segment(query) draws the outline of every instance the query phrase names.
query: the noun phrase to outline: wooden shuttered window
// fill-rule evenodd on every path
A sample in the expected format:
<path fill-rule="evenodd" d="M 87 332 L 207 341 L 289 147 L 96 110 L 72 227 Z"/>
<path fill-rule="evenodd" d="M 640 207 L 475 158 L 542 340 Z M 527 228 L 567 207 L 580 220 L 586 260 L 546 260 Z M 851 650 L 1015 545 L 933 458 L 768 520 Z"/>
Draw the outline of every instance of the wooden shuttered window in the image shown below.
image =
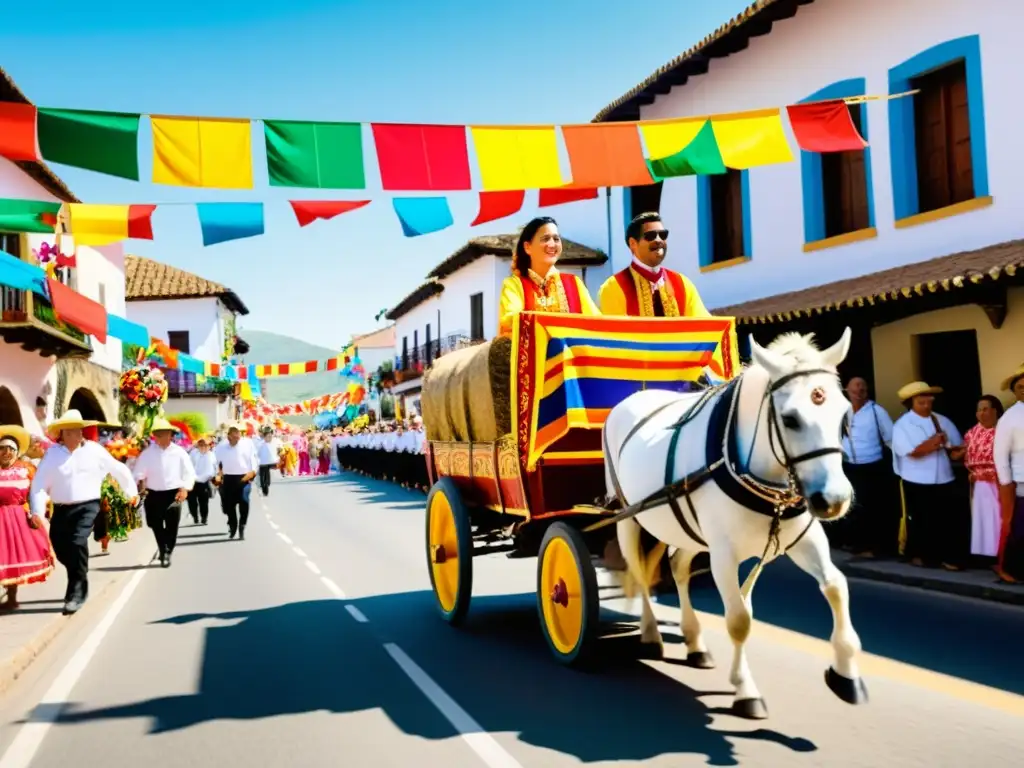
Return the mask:
<path fill-rule="evenodd" d="M 974 187 L 967 85 L 965 63 L 960 61 L 914 79 L 913 86 L 921 91 L 914 96 L 915 134 L 919 212 L 925 212 L 973 199 L 975 195 Z"/>
<path fill-rule="evenodd" d="M 825 237 L 828 238 L 857 231 L 870 227 L 865 152 L 861 150 L 844 152 L 822 153 L 821 160 Z M 861 120 L 862 105 L 847 105 L 854 124 L 863 136 Z"/>
<path fill-rule="evenodd" d="M 717 263 L 744 256 L 743 206 L 742 201 L 742 179 L 740 171 L 730 169 L 726 174 L 709 175 L 712 228 L 712 263 Z"/>

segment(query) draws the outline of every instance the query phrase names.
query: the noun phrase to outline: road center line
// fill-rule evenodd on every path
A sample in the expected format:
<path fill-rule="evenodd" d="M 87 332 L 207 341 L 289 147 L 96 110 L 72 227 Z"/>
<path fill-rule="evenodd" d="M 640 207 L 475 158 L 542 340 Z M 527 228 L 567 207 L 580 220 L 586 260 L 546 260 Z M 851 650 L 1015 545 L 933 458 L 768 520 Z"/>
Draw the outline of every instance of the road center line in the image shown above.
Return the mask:
<path fill-rule="evenodd" d="M 347 603 L 345 606 L 346 611 L 359 623 L 369 623 L 368 619 L 356 606 Z"/>
<path fill-rule="evenodd" d="M 312 572 L 317 575 L 320 575 L 321 573 L 320 569 L 313 563 L 307 559 L 305 562 L 306 567 Z"/>
<path fill-rule="evenodd" d="M 103 618 L 73 655 L 30 714 L 30 721 L 22 726 L 0 761 L 0 768 L 28 768 L 36 754 L 52 724 L 57 721 L 74 688 L 118 616 L 125 607 L 147 570 L 140 570 L 134 574 Z"/>
<path fill-rule="evenodd" d="M 292 548 L 296 555 L 303 558 L 308 558 L 308 556 L 303 550 L 296 546 Z"/>
<path fill-rule="evenodd" d="M 273 522 L 268 523 L 271 528 L 276 531 L 280 529 L 279 525 Z"/>
<path fill-rule="evenodd" d="M 320 580 L 335 597 L 340 598 L 344 598 L 345 594 L 338 585 L 329 578 L 321 575 Z"/>
<path fill-rule="evenodd" d="M 523 768 L 521 764 L 510 754 L 488 733 L 418 665 L 395 643 L 385 643 L 384 648 L 402 670 L 436 708 L 452 725 L 466 744 L 491 768 Z"/>
<path fill-rule="evenodd" d="M 288 536 L 280 532 L 276 533 L 280 539 L 289 545 L 293 545 L 294 543 Z"/>

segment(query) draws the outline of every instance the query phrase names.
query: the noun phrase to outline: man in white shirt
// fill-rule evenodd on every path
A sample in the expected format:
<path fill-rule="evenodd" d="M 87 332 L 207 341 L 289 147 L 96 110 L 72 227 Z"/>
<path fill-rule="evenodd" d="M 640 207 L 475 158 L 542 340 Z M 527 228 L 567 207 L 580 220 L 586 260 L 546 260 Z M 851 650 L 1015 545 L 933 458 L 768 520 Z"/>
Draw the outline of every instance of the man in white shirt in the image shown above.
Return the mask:
<path fill-rule="evenodd" d="M 39 464 L 30 491 L 30 507 L 34 515 L 45 518 L 47 499 L 53 502 L 54 508 L 50 526 L 50 538 L 56 558 L 67 569 L 68 583 L 65 596 L 64 613 L 68 615 L 77 612 L 87 599 L 89 558 L 88 540 L 100 511 L 101 486 L 107 475 L 111 475 L 127 497 L 137 503 L 138 490 L 131 473 L 126 466 L 115 459 L 100 444 L 84 439 L 83 429 L 96 423 L 84 420 L 78 410 L 69 410 L 60 418 L 52 422 L 47 429 L 48 436 L 58 443 L 48 449 Z"/>
<path fill-rule="evenodd" d="M 1001 508 L 1003 520 L 1003 530 L 997 572 L 1001 580 L 1011 583 L 1024 582 L 1024 362 L 1003 382 L 1003 388 L 1012 391 L 1017 402 L 1007 410 L 997 423 L 993 447 L 993 456 L 1000 485 Z"/>
<path fill-rule="evenodd" d="M 173 436 L 178 430 L 164 418 L 157 418 L 150 429 L 153 442 L 139 455 L 133 470 L 134 479 L 144 482 L 146 491 L 144 506 L 147 525 L 152 529 L 157 543 L 161 566 L 167 568 L 171 563 L 171 555 L 175 546 L 180 523 L 182 504 L 195 484 L 196 474 L 189 456 L 182 447 L 172 442 Z"/>
<path fill-rule="evenodd" d="M 898 397 L 908 409 L 894 424 L 892 446 L 895 470 L 902 480 L 907 526 L 906 555 L 914 565 L 942 566 L 948 570 L 958 570 L 969 543 L 969 534 L 965 539 L 965 516 L 969 516 L 969 507 L 958 491 L 951 460 L 962 453 L 962 437 L 954 424 L 946 417 L 933 411 L 934 395 L 943 392 L 942 388 L 929 386 L 926 382 L 916 381 L 899 389 Z"/>
<path fill-rule="evenodd" d="M 227 434 L 227 440 L 218 444 L 214 452 L 219 471 L 217 483 L 220 487 L 222 508 L 228 519 L 229 537 L 233 539 L 237 532 L 240 539 L 244 539 L 244 534 L 249 514 L 249 504 L 252 480 L 257 476 L 259 465 L 255 449 L 250 439 L 242 437 L 238 425 L 231 425 Z"/>
<path fill-rule="evenodd" d="M 847 383 L 846 392 L 851 404 L 849 434 L 842 439 L 844 472 L 855 490 L 854 506 L 850 513 L 837 523 L 825 527 L 833 546 L 840 546 L 864 556 L 895 556 L 898 552 L 900 516 L 898 488 L 896 484 L 891 455 L 885 455 L 891 451 L 893 423 L 885 409 L 869 398 L 867 383 L 862 377 L 853 377 Z"/>
<path fill-rule="evenodd" d="M 212 480 L 217 474 L 217 465 L 215 457 L 210 448 L 210 440 L 205 437 L 199 437 L 196 441 L 195 447 L 190 453 L 190 459 L 195 470 L 196 480 L 192 490 L 188 494 L 187 501 L 189 512 L 195 524 L 204 526 L 208 524 L 209 501 L 212 497 Z"/>
<path fill-rule="evenodd" d="M 265 497 L 269 495 L 269 490 L 271 482 L 271 470 L 278 465 L 281 444 L 274 434 L 273 428 L 268 425 L 263 427 L 261 431 L 261 439 L 256 444 L 259 467 L 259 479 L 262 492 Z"/>

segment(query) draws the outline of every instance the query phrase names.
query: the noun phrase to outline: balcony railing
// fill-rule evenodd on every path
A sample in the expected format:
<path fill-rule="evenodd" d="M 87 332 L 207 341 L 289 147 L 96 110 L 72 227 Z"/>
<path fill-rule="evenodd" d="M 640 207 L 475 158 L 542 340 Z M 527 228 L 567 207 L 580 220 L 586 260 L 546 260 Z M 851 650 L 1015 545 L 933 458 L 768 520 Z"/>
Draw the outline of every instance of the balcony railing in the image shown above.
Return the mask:
<path fill-rule="evenodd" d="M 8 286 L 0 286 L 0 333 L 8 342 L 22 344 L 26 349 L 37 350 L 42 354 L 63 357 L 85 357 L 91 353 L 92 347 L 88 337 L 81 330 L 58 319 L 50 302 L 45 298 L 30 291 L 15 289 Z"/>
<path fill-rule="evenodd" d="M 411 349 L 402 355 L 396 356 L 394 364 L 395 380 L 399 383 L 417 378 L 438 358 L 448 353 L 465 347 L 483 343 L 485 339 L 472 339 L 469 335 L 456 333 L 448 335 Z"/>
<path fill-rule="evenodd" d="M 164 374 L 168 384 L 168 396 L 228 396 L 234 394 L 235 390 L 234 383 L 218 379 L 206 378 L 194 373 L 173 369 L 162 368 Z"/>

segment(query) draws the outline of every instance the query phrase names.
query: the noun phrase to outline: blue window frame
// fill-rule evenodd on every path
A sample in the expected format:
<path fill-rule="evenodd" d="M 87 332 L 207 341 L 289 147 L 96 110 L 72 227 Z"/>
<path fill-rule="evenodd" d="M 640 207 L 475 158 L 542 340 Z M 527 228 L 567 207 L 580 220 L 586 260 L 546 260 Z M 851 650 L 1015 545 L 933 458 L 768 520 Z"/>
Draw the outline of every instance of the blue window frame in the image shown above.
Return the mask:
<path fill-rule="evenodd" d="M 930 48 L 889 70 L 889 92 L 893 94 L 912 90 L 912 79 L 962 60 L 965 64 L 967 87 L 974 193 L 976 198 L 988 196 L 987 154 L 980 42 L 978 34 L 946 41 Z M 912 97 L 889 100 L 890 148 L 895 220 L 900 220 L 920 213 L 918 186 L 915 132 L 914 101 Z"/>
<path fill-rule="evenodd" d="M 697 217 L 699 241 L 699 263 L 702 268 L 714 265 L 714 230 L 712 210 L 711 176 L 701 175 L 697 177 Z M 752 237 L 752 221 L 751 216 L 749 170 L 740 170 L 743 244 L 742 256 L 749 259 L 753 256 Z"/>
<path fill-rule="evenodd" d="M 826 226 L 821 153 L 801 151 L 801 172 L 803 196 L 804 233 L 805 244 L 826 239 Z M 866 79 L 854 78 L 833 83 L 804 98 L 801 103 L 848 98 L 866 95 Z M 875 227 L 875 217 L 870 145 L 864 149 L 864 160 L 867 204 L 868 208 L 868 227 Z M 868 142 L 868 125 L 866 104 L 858 104 L 861 134 Z"/>

